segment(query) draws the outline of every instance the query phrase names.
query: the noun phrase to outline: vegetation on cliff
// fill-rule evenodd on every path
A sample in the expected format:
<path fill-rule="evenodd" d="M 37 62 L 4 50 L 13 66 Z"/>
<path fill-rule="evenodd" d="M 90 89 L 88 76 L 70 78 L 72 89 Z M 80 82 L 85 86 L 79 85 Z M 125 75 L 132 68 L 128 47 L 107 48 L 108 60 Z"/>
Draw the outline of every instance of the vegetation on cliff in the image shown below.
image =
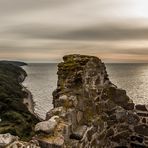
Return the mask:
<path fill-rule="evenodd" d="M 0 134 L 7 133 L 11 133 L 12 135 L 16 135 L 23 139 L 27 140 L 28 139 L 34 134 L 33 130 L 34 126 L 38 121 L 35 116 L 30 113 L 27 108 L 25 104 L 23 104 L 23 98 L 26 98 L 28 94 L 22 90 L 22 86 L 21 83 L 25 78 L 27 75 L 25 71 L 21 68 L 13 64 L 2 62 L 0 62 Z"/>
<path fill-rule="evenodd" d="M 11 61 L 4 60 L 0 61 L 0 63 L 2 63 L 11 64 L 19 66 L 23 66 L 27 65 L 27 63 L 18 61 Z"/>

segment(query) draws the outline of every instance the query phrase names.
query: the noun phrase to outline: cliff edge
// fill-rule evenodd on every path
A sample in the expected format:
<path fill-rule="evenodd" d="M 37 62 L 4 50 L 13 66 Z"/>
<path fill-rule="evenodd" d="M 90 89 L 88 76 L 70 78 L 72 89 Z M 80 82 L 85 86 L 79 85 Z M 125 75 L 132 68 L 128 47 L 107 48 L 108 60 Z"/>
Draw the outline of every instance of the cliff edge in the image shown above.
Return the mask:
<path fill-rule="evenodd" d="M 22 83 L 27 75 L 25 71 L 20 67 L 13 64 L 0 62 L 0 147 L 5 147 L 7 144 L 7 142 L 15 140 L 15 136 L 19 136 L 21 140 L 29 140 L 35 134 L 34 129 L 35 124 L 39 121 L 34 114 L 30 113 L 30 112 L 27 107 L 24 103 L 24 98 L 28 98 L 28 94 L 24 89 L 21 83 Z M 6 138 L 6 142 L 5 144 L 5 140 Z"/>

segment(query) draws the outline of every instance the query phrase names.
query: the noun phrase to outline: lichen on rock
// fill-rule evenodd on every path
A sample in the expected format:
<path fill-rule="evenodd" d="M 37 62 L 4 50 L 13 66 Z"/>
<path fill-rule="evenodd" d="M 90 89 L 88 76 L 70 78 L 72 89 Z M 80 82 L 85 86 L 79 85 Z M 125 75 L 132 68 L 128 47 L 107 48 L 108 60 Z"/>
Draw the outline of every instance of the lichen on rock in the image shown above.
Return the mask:
<path fill-rule="evenodd" d="M 41 146 L 49 148 L 53 146 L 61 148 L 113 148 L 117 147 L 130 148 L 148 148 L 148 137 L 147 130 L 148 132 L 147 119 L 148 111 L 146 107 L 141 105 L 136 106 L 131 99 L 127 96 L 126 91 L 118 88 L 110 81 L 107 73 L 105 65 L 99 58 L 92 56 L 79 55 L 75 54 L 76 55 L 68 55 L 63 57 L 63 61 L 58 66 L 58 78 L 57 89 L 53 93 L 53 102 L 54 108 L 50 111 L 47 114 L 46 120 L 50 120 L 53 116 L 58 116 L 58 122 L 51 134 L 39 134 L 37 138 Z M 57 140 L 58 138 L 60 142 L 58 144 Z"/>

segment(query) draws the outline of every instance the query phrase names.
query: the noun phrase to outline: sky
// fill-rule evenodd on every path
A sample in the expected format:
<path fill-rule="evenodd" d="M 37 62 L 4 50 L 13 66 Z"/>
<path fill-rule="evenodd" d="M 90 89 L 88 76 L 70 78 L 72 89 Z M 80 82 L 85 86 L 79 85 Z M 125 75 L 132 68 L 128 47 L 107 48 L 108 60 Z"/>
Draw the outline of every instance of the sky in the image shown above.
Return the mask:
<path fill-rule="evenodd" d="M 96 56 L 100 58 L 105 62 L 129 63 L 132 62 L 148 62 L 148 0 L 10 0 L 0 0 L 0 60 L 19 60 L 27 62 L 59 62 L 62 58 L 62 56 L 69 54 L 83 54 Z"/>

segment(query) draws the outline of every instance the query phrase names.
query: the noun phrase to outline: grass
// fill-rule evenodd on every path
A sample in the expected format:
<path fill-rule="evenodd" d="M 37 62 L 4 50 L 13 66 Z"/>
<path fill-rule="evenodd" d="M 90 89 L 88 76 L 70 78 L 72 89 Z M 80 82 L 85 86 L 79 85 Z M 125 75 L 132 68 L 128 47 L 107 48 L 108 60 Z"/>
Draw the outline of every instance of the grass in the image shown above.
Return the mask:
<path fill-rule="evenodd" d="M 24 79 L 27 75 L 25 71 L 20 67 L 8 63 L 4 63 L 0 62 L 0 119 L 2 120 L 0 123 L 0 134 L 5 133 L 11 133 L 11 134 L 19 136 L 22 140 L 29 140 L 34 133 L 34 131 L 33 130 L 35 125 L 38 121 L 35 116 L 30 113 L 27 108 L 23 103 L 23 98 L 25 98 L 26 93 L 22 91 L 22 87 L 20 84 Z"/>

